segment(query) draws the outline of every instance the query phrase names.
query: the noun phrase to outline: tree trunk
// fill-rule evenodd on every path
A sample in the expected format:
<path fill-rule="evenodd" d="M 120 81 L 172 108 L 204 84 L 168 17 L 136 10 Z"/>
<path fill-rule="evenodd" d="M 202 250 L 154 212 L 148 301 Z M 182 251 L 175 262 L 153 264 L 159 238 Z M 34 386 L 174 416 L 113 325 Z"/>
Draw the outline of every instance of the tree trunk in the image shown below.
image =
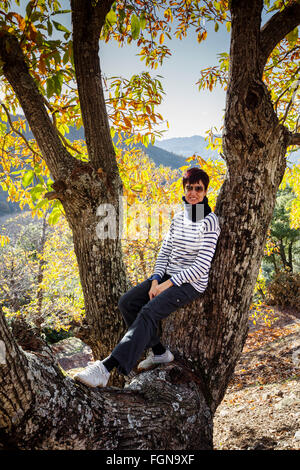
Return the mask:
<path fill-rule="evenodd" d="M 277 274 L 279 270 L 279 269 L 276 263 L 276 257 L 275 253 L 272 253 L 271 256 L 272 261 L 273 261 L 275 273 Z"/>
<path fill-rule="evenodd" d="M 281 259 L 284 269 L 286 269 L 288 265 L 288 263 L 286 257 L 284 244 L 282 239 L 279 241 L 280 245 L 280 255 Z"/>
<path fill-rule="evenodd" d="M 38 266 L 37 285 L 38 286 L 37 293 L 37 314 L 34 322 L 37 327 L 40 328 L 43 321 L 42 314 L 43 292 L 43 288 L 40 286 L 43 281 L 44 274 L 43 273 L 45 263 L 44 256 L 44 251 L 46 240 L 46 236 L 47 216 L 45 215 L 43 220 L 41 237 L 40 244 L 38 251 L 40 257 L 38 262 Z"/>
<path fill-rule="evenodd" d="M 290 272 L 293 273 L 293 250 L 292 252 L 293 246 L 293 241 L 291 241 L 288 246 L 288 265 L 290 269 Z"/>

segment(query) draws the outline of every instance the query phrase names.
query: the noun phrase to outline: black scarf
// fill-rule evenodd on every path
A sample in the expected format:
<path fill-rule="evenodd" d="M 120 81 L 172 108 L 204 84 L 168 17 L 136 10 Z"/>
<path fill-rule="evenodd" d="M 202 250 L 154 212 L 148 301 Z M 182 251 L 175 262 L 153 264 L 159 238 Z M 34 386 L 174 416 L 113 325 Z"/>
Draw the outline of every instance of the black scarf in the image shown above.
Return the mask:
<path fill-rule="evenodd" d="M 196 204 L 191 204 L 186 201 L 185 196 L 183 196 L 182 199 L 184 202 L 184 213 L 187 218 L 193 222 L 197 222 L 205 217 L 210 213 L 212 212 L 210 207 L 208 203 L 208 200 L 206 196 L 204 197 L 203 201 Z"/>

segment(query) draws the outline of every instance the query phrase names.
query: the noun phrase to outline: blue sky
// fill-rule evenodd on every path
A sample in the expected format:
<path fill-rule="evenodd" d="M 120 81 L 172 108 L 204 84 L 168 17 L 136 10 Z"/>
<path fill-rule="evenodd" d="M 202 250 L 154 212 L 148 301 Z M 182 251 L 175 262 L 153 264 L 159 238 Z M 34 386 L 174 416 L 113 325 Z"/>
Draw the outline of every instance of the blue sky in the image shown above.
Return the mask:
<path fill-rule="evenodd" d="M 207 24 L 208 34 L 207 39 L 199 45 L 196 39 L 196 34 L 191 30 L 186 38 L 180 41 L 175 38 L 169 42 L 172 52 L 172 56 L 165 60 L 163 66 L 159 67 L 154 71 L 148 69 L 151 74 L 163 76 L 161 80 L 166 94 L 162 105 L 157 109 L 169 123 L 169 128 L 163 138 L 179 137 L 197 135 L 205 135 L 205 131 L 215 126 L 219 128 L 222 125 L 225 105 L 225 91 L 218 87 L 212 91 L 199 91 L 196 83 L 200 76 L 200 70 L 207 67 L 218 63 L 217 53 L 229 52 L 230 36 L 224 27 L 220 27 L 219 32 L 214 32 L 213 25 Z M 122 75 L 127 77 L 147 69 L 145 65 L 137 56 L 137 49 L 135 45 L 119 47 L 116 42 L 100 43 L 100 54 L 102 71 L 105 76 Z"/>

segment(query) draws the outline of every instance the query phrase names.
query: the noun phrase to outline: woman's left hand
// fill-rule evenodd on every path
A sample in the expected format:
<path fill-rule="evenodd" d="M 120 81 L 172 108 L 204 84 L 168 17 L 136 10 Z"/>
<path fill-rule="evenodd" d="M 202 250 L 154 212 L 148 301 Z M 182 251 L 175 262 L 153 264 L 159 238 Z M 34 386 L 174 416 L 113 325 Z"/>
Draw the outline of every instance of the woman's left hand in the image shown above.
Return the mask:
<path fill-rule="evenodd" d="M 155 295 L 156 296 L 158 295 L 165 290 L 170 287 L 174 285 L 173 284 L 168 278 L 168 280 L 156 286 Z"/>

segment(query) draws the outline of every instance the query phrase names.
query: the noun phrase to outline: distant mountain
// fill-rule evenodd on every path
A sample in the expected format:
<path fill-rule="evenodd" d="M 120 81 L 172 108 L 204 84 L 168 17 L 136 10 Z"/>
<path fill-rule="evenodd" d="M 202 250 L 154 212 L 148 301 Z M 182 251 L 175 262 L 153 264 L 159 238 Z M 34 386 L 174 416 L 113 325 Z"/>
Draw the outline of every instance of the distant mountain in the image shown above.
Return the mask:
<path fill-rule="evenodd" d="M 140 148 L 144 153 L 148 155 L 150 159 L 154 162 L 156 166 L 161 166 L 159 165 L 168 166 L 173 169 L 177 169 L 185 164 L 185 159 L 181 156 L 169 151 L 162 149 L 155 145 L 149 144 L 146 148 L 143 144 L 139 143 L 134 145 L 135 148 Z M 124 148 L 128 149 L 133 145 L 126 146 L 124 143 Z M 115 145 L 118 139 L 114 138 Z"/>
<path fill-rule="evenodd" d="M 153 160 L 157 167 L 161 165 L 170 167 L 173 169 L 177 169 L 185 164 L 185 159 L 181 156 L 169 151 L 165 150 L 154 145 L 149 144 L 147 147 L 141 146 L 143 152 L 147 154 L 149 158 Z"/>
<path fill-rule="evenodd" d="M 214 160 L 222 160 L 218 152 L 207 148 L 208 143 L 205 138 L 199 135 L 195 135 L 191 137 L 179 137 L 167 139 L 160 141 L 156 142 L 156 146 L 167 151 L 172 152 L 185 158 L 189 157 L 196 153 L 205 159 L 210 158 Z"/>
<path fill-rule="evenodd" d="M 207 143 L 204 137 L 197 135 L 189 137 L 179 137 L 167 139 L 160 141 L 156 141 L 156 146 L 160 148 L 181 156 L 186 158 L 192 156 L 195 152 L 205 159 L 210 158 L 214 160 L 221 160 L 219 153 L 210 149 L 206 149 Z M 287 158 L 289 162 L 294 163 L 300 163 L 300 150 L 291 153 Z"/>

